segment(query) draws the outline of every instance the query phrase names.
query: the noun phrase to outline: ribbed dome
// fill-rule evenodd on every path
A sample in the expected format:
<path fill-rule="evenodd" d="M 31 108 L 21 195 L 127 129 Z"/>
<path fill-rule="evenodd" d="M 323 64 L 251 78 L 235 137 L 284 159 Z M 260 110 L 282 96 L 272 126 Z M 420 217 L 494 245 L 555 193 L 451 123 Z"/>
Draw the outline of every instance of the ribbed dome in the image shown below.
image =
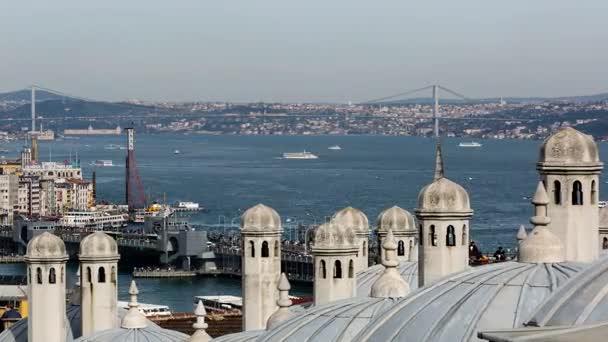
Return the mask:
<path fill-rule="evenodd" d="M 369 297 L 372 286 L 384 271 L 384 267 L 380 264 L 376 264 L 357 274 L 357 297 Z M 418 288 L 418 262 L 412 261 L 400 261 L 397 269 L 402 277 L 409 285 L 412 291 Z"/>
<path fill-rule="evenodd" d="M 66 251 L 64 242 L 57 236 L 48 232 L 44 232 L 30 240 L 27 246 L 26 259 L 56 259 L 67 260 L 68 256 Z"/>
<path fill-rule="evenodd" d="M 420 192 L 418 198 L 418 205 L 417 212 L 429 212 L 448 213 L 457 212 L 468 213 L 472 212 L 467 191 L 460 185 L 444 177 L 442 177 L 434 181 L 430 184 L 424 187 Z"/>
<path fill-rule="evenodd" d="M 266 333 L 266 330 L 252 330 L 246 331 L 226 335 L 213 339 L 213 342 L 250 342 L 256 341 L 259 336 Z"/>
<path fill-rule="evenodd" d="M 377 226 L 378 232 L 387 233 L 390 229 L 397 235 L 404 232 L 417 232 L 417 231 L 413 215 L 407 211 L 397 206 L 394 206 L 381 212 L 378 217 L 377 222 Z"/>
<path fill-rule="evenodd" d="M 351 227 L 337 225 L 330 221 L 330 222 L 321 225 L 315 229 L 314 235 L 313 248 L 329 248 L 333 249 L 348 248 L 348 249 L 355 248 L 355 233 Z"/>
<path fill-rule="evenodd" d="M 80 242 L 79 259 L 118 259 L 119 257 L 117 245 L 116 241 L 112 237 L 105 233 L 101 232 L 95 232 L 88 235 Z"/>
<path fill-rule="evenodd" d="M 157 326 L 148 326 L 148 327 L 137 329 L 122 329 L 124 328 L 113 329 L 97 332 L 89 336 L 78 338 L 75 342 L 185 342 L 190 340 L 190 336 L 184 334 L 180 332 L 161 328 Z"/>
<path fill-rule="evenodd" d="M 539 164 L 555 164 L 568 166 L 569 165 L 601 164 L 599 157 L 597 145 L 595 143 L 592 136 L 583 133 L 573 128 L 568 127 L 560 130 L 546 139 L 541 147 L 540 151 Z"/>
<path fill-rule="evenodd" d="M 355 208 L 351 207 L 347 207 L 342 209 L 334 214 L 331 220 L 334 224 L 338 225 L 344 228 L 350 228 L 357 234 L 369 234 L 369 224 L 368 219 L 365 214 L 361 211 Z"/>
<path fill-rule="evenodd" d="M 441 280 L 412 292 L 375 318 L 354 340 L 363 341 L 478 341 L 477 332 L 481 330 L 506 329 L 519 326 L 530 318 L 532 313 L 542 300 L 582 269 L 584 265 L 571 263 L 549 264 L 529 264 L 513 262 L 505 262 L 474 268 Z"/>
<path fill-rule="evenodd" d="M 311 308 L 300 314 L 296 317 L 281 324 L 258 337 L 255 341 L 313 341 L 317 342 L 334 341 L 356 341 L 355 337 L 372 319 L 385 310 L 395 304 L 396 299 L 386 298 L 368 298 L 351 298 Z"/>
<path fill-rule="evenodd" d="M 267 231 L 271 232 L 281 230 L 281 222 L 280 217 L 276 211 L 272 208 L 259 203 L 255 206 L 250 208 L 241 215 L 241 231 L 249 231 L 262 232 Z"/>
<path fill-rule="evenodd" d="M 594 324 L 608 321 L 608 258 L 604 257 L 599 260 L 578 274 L 576 278 L 557 290 L 540 305 L 527 324 L 537 326 L 554 326 L 571 325 Z"/>

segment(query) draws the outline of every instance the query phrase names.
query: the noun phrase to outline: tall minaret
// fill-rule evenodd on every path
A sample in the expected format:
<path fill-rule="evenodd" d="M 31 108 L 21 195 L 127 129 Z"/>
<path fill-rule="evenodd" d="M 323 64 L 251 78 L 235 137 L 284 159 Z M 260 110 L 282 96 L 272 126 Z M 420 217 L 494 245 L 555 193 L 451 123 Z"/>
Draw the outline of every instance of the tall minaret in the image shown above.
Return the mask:
<path fill-rule="evenodd" d="M 48 232 L 44 232 L 34 238 L 28 243 L 25 258 L 28 269 L 28 342 L 66 342 L 66 287 L 65 268 L 68 257 L 64 243 L 60 238 Z"/>
<path fill-rule="evenodd" d="M 397 206 L 393 206 L 380 213 L 377 220 L 378 247 L 382 245 L 389 231 L 392 231 L 397 245 L 396 256 L 399 262 L 418 261 L 418 232 L 416 228 L 416 224 L 413 216 L 407 211 Z M 379 258 L 378 262 L 381 263 L 384 249 L 380 248 Z"/>
<path fill-rule="evenodd" d="M 441 147 L 438 142 L 437 147 L 435 175 L 433 182 L 422 189 L 418 197 L 418 207 L 415 212 L 418 220 L 420 233 L 419 260 L 419 288 L 444 276 L 461 271 L 468 267 L 469 221 L 474 211 L 470 207 L 469 196 L 465 189 L 456 183 L 444 177 L 443 161 Z"/>
<path fill-rule="evenodd" d="M 598 258 L 599 252 L 599 209 L 598 205 L 599 189 L 599 175 L 604 165 L 599 159 L 598 149 L 592 137 L 582 133 L 572 128 L 563 128 L 545 140 L 541 148 L 537 169 L 548 193 L 549 201 L 547 210 L 551 221 L 548 227 L 561 241 L 564 247 L 566 261 L 581 262 L 591 262 Z"/>
<path fill-rule="evenodd" d="M 243 331 L 265 329 L 268 318 L 278 309 L 277 302 L 279 298 L 277 288 L 281 272 L 281 237 L 282 231 L 280 217 L 275 210 L 262 204 L 258 204 L 245 212 L 241 218 L 242 264 L 243 317 Z"/>
<path fill-rule="evenodd" d="M 119 328 L 116 320 L 117 314 L 117 263 L 120 257 L 115 239 L 102 232 L 96 232 L 87 236 L 81 241 L 79 254 L 81 281 L 80 287 L 81 293 L 82 331 L 84 337 L 98 331 Z"/>
<path fill-rule="evenodd" d="M 359 272 L 367 269 L 369 265 L 368 257 L 369 243 L 369 221 L 365 214 L 361 211 L 352 207 L 347 207 L 335 213 L 331 220 L 335 224 L 343 227 L 347 227 L 353 230 L 355 234 L 355 243 L 358 247 L 357 262 L 358 265 L 357 272 Z"/>
<path fill-rule="evenodd" d="M 356 293 L 357 255 L 359 251 L 359 247 L 356 243 L 356 235 L 352 228 L 348 226 L 336 225 L 331 221 L 321 225 L 315 230 L 314 236 L 314 240 L 311 250 L 314 257 L 314 278 L 313 293 L 315 305 L 320 305 L 338 300 L 354 297 Z"/>

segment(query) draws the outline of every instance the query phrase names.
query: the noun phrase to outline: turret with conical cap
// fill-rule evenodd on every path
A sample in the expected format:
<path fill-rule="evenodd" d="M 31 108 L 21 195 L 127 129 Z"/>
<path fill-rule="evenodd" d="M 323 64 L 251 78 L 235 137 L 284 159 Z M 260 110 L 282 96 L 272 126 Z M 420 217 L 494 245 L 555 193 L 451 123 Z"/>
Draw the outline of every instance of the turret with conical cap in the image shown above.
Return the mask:
<path fill-rule="evenodd" d="M 194 311 L 195 317 L 196 315 L 196 320 L 192 327 L 196 330 L 188 342 L 207 342 L 213 340 L 206 331 L 208 325 L 205 321 L 206 311 L 203 304 L 201 300 L 199 300 Z"/>
<path fill-rule="evenodd" d="M 382 264 L 385 268 L 383 273 L 372 286 L 370 296 L 378 298 L 394 298 L 406 296 L 410 291 L 409 285 L 401 276 L 397 268 L 399 266 L 399 262 L 396 251 L 397 249 L 397 244 L 392 231 L 390 229 L 382 245 L 383 252 Z"/>
<path fill-rule="evenodd" d="M 438 141 L 436 151 L 435 171 L 433 182 L 422 189 L 418 197 L 418 206 L 415 211 L 419 224 L 420 233 L 419 238 L 419 286 L 423 286 L 435 280 L 447 275 L 464 270 L 468 265 L 469 221 L 473 213 L 470 207 L 469 196 L 463 187 L 445 177 L 442 149 Z"/>

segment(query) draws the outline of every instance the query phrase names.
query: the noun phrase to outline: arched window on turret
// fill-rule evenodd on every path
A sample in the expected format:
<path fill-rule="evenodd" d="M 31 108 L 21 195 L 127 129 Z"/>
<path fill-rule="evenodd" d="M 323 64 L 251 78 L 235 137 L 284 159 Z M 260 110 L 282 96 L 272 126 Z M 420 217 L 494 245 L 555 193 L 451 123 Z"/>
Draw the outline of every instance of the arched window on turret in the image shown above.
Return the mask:
<path fill-rule="evenodd" d="M 31 270 L 32 269 L 28 268 L 28 284 L 31 284 L 32 283 L 31 276 Z"/>
<path fill-rule="evenodd" d="M 468 241 L 467 234 L 466 225 L 463 225 L 462 232 L 462 244 L 463 246 L 467 246 L 468 245 Z"/>
<path fill-rule="evenodd" d="M 262 245 L 261 256 L 261 257 L 266 258 L 264 257 L 269 257 L 269 248 L 268 243 L 267 241 L 263 241 Z"/>
<path fill-rule="evenodd" d="M 555 180 L 554 183 L 554 190 L 553 188 L 554 196 L 554 203 L 558 205 L 561 204 L 561 183 L 557 180 Z"/>
<path fill-rule="evenodd" d="M 111 273 L 111 282 L 114 284 L 116 284 L 116 267 L 114 266 L 112 266 Z"/>
<path fill-rule="evenodd" d="M 103 267 L 99 267 L 98 272 L 98 280 L 97 278 L 98 283 L 105 283 L 106 281 L 106 277 L 105 268 Z"/>
<path fill-rule="evenodd" d="M 86 273 L 87 278 L 87 282 L 90 283 L 92 282 L 92 278 L 91 269 L 90 267 L 87 267 L 87 275 Z"/>
<path fill-rule="evenodd" d="M 341 279 L 342 277 L 342 271 L 341 262 L 338 260 L 336 260 L 334 264 L 333 274 L 333 278 L 337 279 Z"/>
<path fill-rule="evenodd" d="M 432 247 L 433 246 L 437 246 L 437 238 L 434 225 L 432 225 L 430 226 L 429 235 L 429 241 Z"/>
<path fill-rule="evenodd" d="M 354 278 L 354 264 L 353 260 L 350 260 L 349 263 L 349 272 L 348 274 L 349 278 Z"/>
<path fill-rule="evenodd" d="M 455 231 L 454 226 L 450 225 L 447 227 L 446 240 L 446 245 L 449 246 L 455 246 L 456 244 L 455 239 L 456 239 L 455 235 Z"/>
<path fill-rule="evenodd" d="M 572 204 L 575 205 L 583 205 L 583 195 L 582 186 L 581 182 L 577 180 L 573 183 L 572 196 Z"/>
<path fill-rule="evenodd" d="M 363 241 L 362 246 L 362 254 L 364 257 L 367 256 L 367 245 L 366 241 Z"/>
<path fill-rule="evenodd" d="M 251 241 L 250 239 L 249 243 L 250 255 L 253 259 L 255 256 L 255 245 L 254 241 Z"/>
<path fill-rule="evenodd" d="M 64 271 L 64 267 L 62 265 L 61 270 L 61 275 L 60 282 L 63 283 L 64 281 L 65 275 Z"/>
<path fill-rule="evenodd" d="M 602 245 L 602 249 L 608 249 L 608 237 L 604 237 L 603 240 Z"/>
<path fill-rule="evenodd" d="M 424 234 L 423 230 L 423 226 L 421 223 L 419 230 L 419 237 L 420 241 L 419 242 L 422 247 L 424 243 L 424 238 L 423 240 Z"/>
<path fill-rule="evenodd" d="M 596 184 L 595 180 L 592 180 L 591 187 L 591 204 L 596 204 L 597 198 L 596 200 L 597 195 Z"/>
<path fill-rule="evenodd" d="M 326 279 L 326 264 L 325 260 L 321 260 L 320 265 L 320 269 L 321 277 L 324 279 Z"/>
<path fill-rule="evenodd" d="M 274 257 L 278 257 L 279 255 L 279 242 L 277 241 L 275 241 L 274 248 Z"/>
<path fill-rule="evenodd" d="M 56 273 L 55 268 L 50 268 L 49 273 L 49 284 L 55 284 L 56 282 Z"/>
<path fill-rule="evenodd" d="M 404 242 L 401 240 L 400 239 L 398 243 L 397 252 L 398 256 L 402 256 L 406 254 L 405 253 Z"/>
<path fill-rule="evenodd" d="M 42 284 L 42 271 L 40 267 L 38 267 L 36 271 L 36 275 L 37 281 L 38 284 Z"/>

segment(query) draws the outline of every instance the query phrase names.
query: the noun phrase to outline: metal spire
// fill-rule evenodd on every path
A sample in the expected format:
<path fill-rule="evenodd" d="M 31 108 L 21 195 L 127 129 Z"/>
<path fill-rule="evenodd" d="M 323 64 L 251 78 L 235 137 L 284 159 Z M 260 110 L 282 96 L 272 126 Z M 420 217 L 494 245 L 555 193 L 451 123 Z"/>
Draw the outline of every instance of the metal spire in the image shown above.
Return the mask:
<path fill-rule="evenodd" d="M 435 168 L 434 181 L 436 181 L 444 177 L 444 170 L 442 153 L 440 140 L 437 141 L 436 158 L 436 163 Z"/>

